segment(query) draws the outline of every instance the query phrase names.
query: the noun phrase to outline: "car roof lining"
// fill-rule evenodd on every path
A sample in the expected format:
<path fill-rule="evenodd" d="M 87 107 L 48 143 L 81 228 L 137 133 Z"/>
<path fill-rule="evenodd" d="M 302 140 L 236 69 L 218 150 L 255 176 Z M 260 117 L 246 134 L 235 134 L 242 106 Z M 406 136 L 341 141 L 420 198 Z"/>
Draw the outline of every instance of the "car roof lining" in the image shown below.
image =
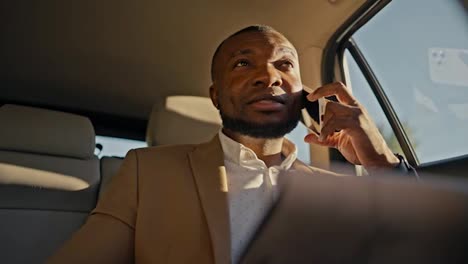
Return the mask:
<path fill-rule="evenodd" d="M 27 7 L 19 2 L 11 1 L 1 4 L 2 21 L 9 26 L 1 28 L 2 36 L 1 52 L 3 68 L 1 101 L 23 102 L 35 105 L 44 105 L 66 109 L 125 117 L 140 120 L 147 120 L 154 103 L 162 103 L 167 95 L 188 95 L 207 96 L 210 83 L 210 58 L 219 42 L 238 29 L 251 24 L 268 24 L 283 32 L 292 42 L 300 53 L 311 48 L 323 49 L 331 36 L 366 1 L 324 0 L 302 0 L 286 2 L 275 0 L 262 0 L 218 1 L 214 0 L 192 1 L 188 0 L 166 1 L 94 1 L 90 0 L 74 2 L 53 1 L 47 0 Z M 307 79 L 307 72 L 302 72 L 303 78 Z"/>

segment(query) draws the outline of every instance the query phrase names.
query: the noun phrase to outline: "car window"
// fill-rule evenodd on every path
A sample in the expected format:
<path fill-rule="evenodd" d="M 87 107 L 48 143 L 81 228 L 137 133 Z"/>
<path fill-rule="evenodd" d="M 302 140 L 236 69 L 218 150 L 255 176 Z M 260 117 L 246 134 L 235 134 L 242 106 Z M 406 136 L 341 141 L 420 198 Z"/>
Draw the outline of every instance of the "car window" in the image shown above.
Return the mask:
<path fill-rule="evenodd" d="M 102 145 L 102 150 L 96 149 L 95 154 L 100 158 L 104 156 L 124 157 L 129 150 L 143 147 L 147 147 L 146 142 L 137 140 L 133 140 L 120 138 L 104 136 L 96 136 L 96 144 Z"/>
<path fill-rule="evenodd" d="M 466 6 L 460 0 L 425 0 L 416 1 L 394 0 L 353 35 L 353 39 L 361 51 L 385 92 L 402 124 L 420 163 L 422 164 L 451 158 L 468 154 L 468 105 L 468 18 Z M 354 84 L 354 93 L 361 93 Z M 375 117 L 379 121 L 379 113 Z M 352 71 L 354 66 L 350 62 Z"/>
<path fill-rule="evenodd" d="M 387 144 L 394 153 L 403 153 L 396 137 L 391 126 L 382 109 L 378 101 L 374 95 L 370 86 L 356 62 L 347 49 L 344 54 L 346 59 L 349 72 L 349 80 L 346 81 L 351 83 L 353 96 L 365 107 L 374 122 L 383 136 Z"/>
<path fill-rule="evenodd" d="M 304 141 L 304 137 L 308 134 L 308 130 L 306 126 L 301 122 L 299 122 L 296 128 L 286 135 L 287 140 L 288 139 L 296 145 L 297 149 L 297 158 L 305 163 L 309 164 L 311 163 L 310 148 L 309 144 L 305 143 Z"/>

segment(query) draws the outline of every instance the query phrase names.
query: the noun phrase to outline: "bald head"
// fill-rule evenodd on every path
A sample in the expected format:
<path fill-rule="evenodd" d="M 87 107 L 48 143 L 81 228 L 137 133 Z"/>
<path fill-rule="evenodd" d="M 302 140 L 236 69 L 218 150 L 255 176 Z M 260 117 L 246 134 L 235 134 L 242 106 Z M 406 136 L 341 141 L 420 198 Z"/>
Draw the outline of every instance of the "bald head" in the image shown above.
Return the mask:
<path fill-rule="evenodd" d="M 289 42 L 286 37 L 278 31 L 272 27 L 271 26 L 263 25 L 252 25 L 247 27 L 246 27 L 234 33 L 222 41 L 218 46 L 213 55 L 211 65 L 211 78 L 213 82 L 214 82 L 217 72 L 216 72 L 218 61 L 219 54 L 223 47 L 225 43 L 226 43 L 233 38 L 239 35 L 246 33 L 250 33 L 271 34 L 275 34 L 281 37 L 285 40 Z"/>

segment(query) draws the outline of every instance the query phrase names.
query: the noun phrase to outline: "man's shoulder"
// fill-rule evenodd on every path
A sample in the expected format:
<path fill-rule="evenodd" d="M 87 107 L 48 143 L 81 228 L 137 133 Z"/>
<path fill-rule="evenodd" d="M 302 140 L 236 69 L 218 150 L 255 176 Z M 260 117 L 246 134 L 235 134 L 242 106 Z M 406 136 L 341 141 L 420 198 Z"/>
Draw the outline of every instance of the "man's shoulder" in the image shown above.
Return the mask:
<path fill-rule="evenodd" d="M 306 173 L 318 174 L 322 175 L 335 176 L 348 176 L 350 175 L 338 173 L 334 172 L 324 169 L 316 167 L 309 165 L 302 161 L 298 159 L 297 158 L 293 165 L 293 169 L 305 172 Z"/>
<path fill-rule="evenodd" d="M 171 155 L 169 156 L 178 155 L 184 155 L 194 150 L 198 145 L 199 144 L 181 144 L 179 145 L 168 145 L 158 146 L 148 147 L 133 149 L 134 150 L 131 150 L 136 152 L 138 156 L 145 156 L 164 155 L 164 156 Z"/>

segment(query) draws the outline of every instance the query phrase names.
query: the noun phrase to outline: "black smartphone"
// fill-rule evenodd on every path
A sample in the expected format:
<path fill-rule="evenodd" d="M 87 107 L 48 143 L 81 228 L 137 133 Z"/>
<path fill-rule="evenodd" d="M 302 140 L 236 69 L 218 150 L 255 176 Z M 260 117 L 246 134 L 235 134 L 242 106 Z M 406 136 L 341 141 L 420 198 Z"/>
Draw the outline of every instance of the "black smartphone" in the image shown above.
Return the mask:
<path fill-rule="evenodd" d="M 322 126 L 321 117 L 325 114 L 326 104 L 330 101 L 337 101 L 336 97 L 334 96 L 327 97 L 323 98 L 319 98 L 318 100 L 312 102 L 307 99 L 307 97 L 311 91 L 313 90 L 308 87 L 303 85 L 303 108 L 305 108 L 312 119 L 313 119 L 317 126 L 313 126 L 315 127 L 314 132 L 318 133 L 319 134 L 321 130 Z"/>
<path fill-rule="evenodd" d="M 307 99 L 307 95 L 310 93 L 303 89 L 303 108 L 305 108 L 307 112 L 314 121 L 318 124 L 320 124 L 320 117 L 319 100 L 314 101 L 312 102 Z"/>

